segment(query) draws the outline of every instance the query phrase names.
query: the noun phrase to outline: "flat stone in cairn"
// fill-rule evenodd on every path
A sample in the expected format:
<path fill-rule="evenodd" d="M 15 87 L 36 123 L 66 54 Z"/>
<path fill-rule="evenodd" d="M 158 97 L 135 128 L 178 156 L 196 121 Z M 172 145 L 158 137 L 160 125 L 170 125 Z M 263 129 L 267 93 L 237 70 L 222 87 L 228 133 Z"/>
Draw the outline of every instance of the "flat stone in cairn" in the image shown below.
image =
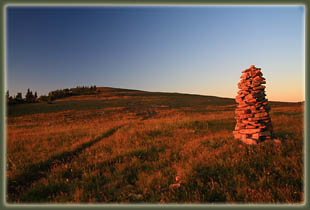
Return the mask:
<path fill-rule="evenodd" d="M 241 72 L 243 73 L 238 84 L 239 91 L 236 97 L 236 101 L 238 105 L 235 111 L 235 118 L 237 122 L 235 128 L 233 132 L 235 138 L 240 140 L 247 144 L 256 144 L 267 139 L 271 139 L 273 134 L 271 120 L 269 114 L 270 109 L 268 101 L 265 97 L 266 96 L 265 91 L 266 86 L 262 85 L 267 83 L 264 78 L 260 68 L 257 68 L 253 65 L 247 69 Z"/>

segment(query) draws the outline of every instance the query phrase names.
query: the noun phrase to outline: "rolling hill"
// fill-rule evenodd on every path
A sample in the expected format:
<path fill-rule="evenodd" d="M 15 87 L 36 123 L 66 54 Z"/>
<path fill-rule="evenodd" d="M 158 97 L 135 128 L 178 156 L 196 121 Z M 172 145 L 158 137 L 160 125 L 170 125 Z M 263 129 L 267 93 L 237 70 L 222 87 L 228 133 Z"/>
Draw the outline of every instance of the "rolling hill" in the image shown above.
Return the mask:
<path fill-rule="evenodd" d="M 274 129 L 275 137 L 281 140 L 281 144 L 276 144 L 271 141 L 266 141 L 256 145 L 246 145 L 234 139 L 232 133 L 235 125 L 234 112 L 236 105 L 234 99 L 188 94 L 152 92 L 114 88 L 100 87 L 100 94 L 67 97 L 56 101 L 52 104 L 43 103 L 21 104 L 8 107 L 6 148 L 7 152 L 7 202 L 12 203 L 167 203 L 299 203 L 304 202 L 303 187 L 304 183 L 303 170 L 303 130 L 303 103 L 270 102 L 271 108 L 271 117 Z"/>

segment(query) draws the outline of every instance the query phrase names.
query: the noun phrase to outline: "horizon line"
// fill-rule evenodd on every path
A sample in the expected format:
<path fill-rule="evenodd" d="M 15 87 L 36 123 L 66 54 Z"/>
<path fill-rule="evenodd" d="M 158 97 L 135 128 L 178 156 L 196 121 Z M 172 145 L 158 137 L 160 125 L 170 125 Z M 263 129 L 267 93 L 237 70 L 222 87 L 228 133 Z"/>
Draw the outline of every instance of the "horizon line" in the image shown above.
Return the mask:
<path fill-rule="evenodd" d="M 96 86 L 96 88 L 104 88 L 119 89 L 124 90 L 139 91 L 153 93 L 167 93 L 174 94 L 172 93 L 180 94 L 184 94 L 197 96 L 216 97 L 220 98 L 229 99 L 235 100 L 235 97 L 218 96 L 214 95 L 208 95 L 196 93 L 183 92 L 169 91 L 155 91 L 139 89 L 135 89 L 120 87 L 103 86 L 91 85 L 78 85 L 75 87 L 68 88 L 68 87 L 60 89 L 50 90 L 49 92 L 55 91 L 58 90 L 70 89 L 80 87 L 87 87 Z M 272 100 L 266 99 L 270 102 L 274 102 L 289 103 L 305 103 L 305 100 L 295 101 L 286 101 Z M 26 88 L 33 92 L 37 92 L 39 91 L 32 90 L 30 89 L 32 88 Z M 42 94 L 37 97 L 43 96 L 48 96 L 46 94 Z M 9 92 L 9 89 L 6 89 L 5 93 L 5 95 L 8 90 Z M 23 91 L 18 91 L 15 95 L 18 93 L 23 92 Z M 27 91 L 27 90 L 25 91 L 26 93 Z"/>

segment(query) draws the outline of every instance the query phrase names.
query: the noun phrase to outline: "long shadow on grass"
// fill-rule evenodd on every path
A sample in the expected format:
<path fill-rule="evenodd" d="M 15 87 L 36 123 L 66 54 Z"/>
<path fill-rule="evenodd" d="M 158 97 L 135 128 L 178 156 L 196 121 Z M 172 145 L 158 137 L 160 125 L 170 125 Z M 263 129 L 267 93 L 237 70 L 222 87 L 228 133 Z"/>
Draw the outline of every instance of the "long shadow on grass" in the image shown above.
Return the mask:
<path fill-rule="evenodd" d="M 7 190 L 8 196 L 10 200 L 15 200 L 15 198 L 35 181 L 47 176 L 49 171 L 53 166 L 66 163 L 70 161 L 77 156 L 83 152 L 83 151 L 104 138 L 106 138 L 114 134 L 121 126 L 119 126 L 109 130 L 102 135 L 94 139 L 79 146 L 71 151 L 66 151 L 60 154 L 55 155 L 49 158 L 48 160 L 33 164 L 29 165 L 24 171 L 24 172 L 11 179 L 8 180 L 7 186 Z"/>

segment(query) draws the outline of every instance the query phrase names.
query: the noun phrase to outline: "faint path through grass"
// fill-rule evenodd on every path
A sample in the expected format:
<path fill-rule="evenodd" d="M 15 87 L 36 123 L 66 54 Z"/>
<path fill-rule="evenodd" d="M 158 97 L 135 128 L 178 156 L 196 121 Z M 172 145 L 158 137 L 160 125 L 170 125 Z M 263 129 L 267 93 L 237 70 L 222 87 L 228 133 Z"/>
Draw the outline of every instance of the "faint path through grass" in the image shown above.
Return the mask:
<path fill-rule="evenodd" d="M 117 127 L 110 129 L 100 136 L 79 146 L 73 150 L 64 152 L 53 156 L 46 160 L 47 161 L 42 161 L 38 163 L 30 165 L 24 170 L 24 172 L 11 179 L 8 180 L 7 184 L 7 188 L 8 198 L 11 200 L 15 200 L 16 197 L 30 186 L 34 182 L 44 177 L 46 177 L 48 172 L 53 166 L 67 163 L 80 154 L 86 149 L 90 147 L 101 140 L 110 136 L 114 134 L 118 129 L 123 126 L 117 126 Z"/>

